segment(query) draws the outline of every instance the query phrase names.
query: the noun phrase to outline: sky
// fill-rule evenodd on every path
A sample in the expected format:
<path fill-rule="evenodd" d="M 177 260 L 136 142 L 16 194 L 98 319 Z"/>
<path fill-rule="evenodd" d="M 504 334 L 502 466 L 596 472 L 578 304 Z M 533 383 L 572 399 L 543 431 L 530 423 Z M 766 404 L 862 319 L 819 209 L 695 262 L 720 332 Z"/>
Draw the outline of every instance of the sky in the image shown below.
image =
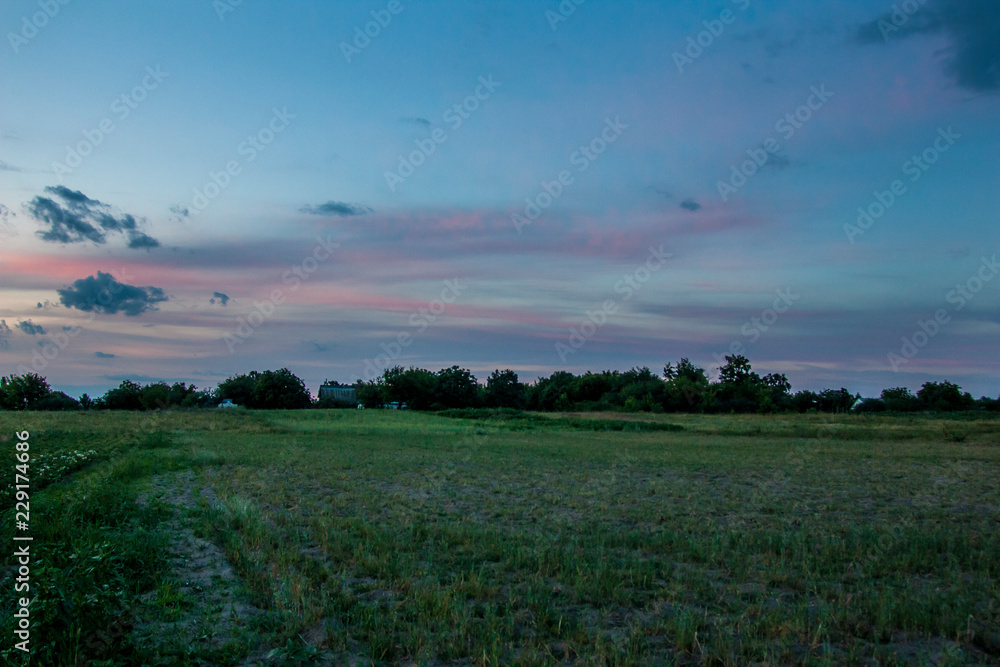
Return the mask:
<path fill-rule="evenodd" d="M 388 366 L 469 367 L 482 381 L 495 368 L 512 368 L 526 382 L 559 370 L 655 369 L 686 356 L 715 376 L 726 354 L 745 354 L 758 372 L 786 373 L 795 390 L 844 387 L 870 397 L 884 388 L 948 379 L 976 395 L 1000 395 L 1000 230 L 1000 4 L 991 0 L 620 2 L 592 0 L 339 2 L 198 0 L 152 3 L 7 0 L 0 13 L 0 373 L 37 372 L 69 395 L 100 394 L 125 379 L 193 383 L 205 389 L 236 373 L 288 367 L 316 393 L 321 381 L 369 379 Z"/>

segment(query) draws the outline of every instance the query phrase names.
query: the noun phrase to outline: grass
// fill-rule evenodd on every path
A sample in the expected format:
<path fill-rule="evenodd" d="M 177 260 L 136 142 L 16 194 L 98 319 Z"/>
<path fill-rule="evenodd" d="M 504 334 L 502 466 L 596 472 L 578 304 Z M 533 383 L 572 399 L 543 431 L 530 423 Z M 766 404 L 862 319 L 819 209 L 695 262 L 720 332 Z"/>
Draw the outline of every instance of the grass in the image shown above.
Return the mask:
<path fill-rule="evenodd" d="M 32 607 L 37 664 L 76 664 L 81 656 L 121 664 L 516 664 L 701 665 L 792 664 L 953 665 L 1000 664 L 1000 420 L 970 415 L 930 416 L 541 414 L 482 411 L 439 415 L 391 411 L 235 412 L 0 414 L 0 434 L 31 430 L 32 456 L 47 472 L 32 483 L 33 581 L 40 597 Z M 2 632 L 10 638 L 13 582 L 5 566 Z M 6 494 L 0 536 L 11 545 L 13 510 Z M 3 659 L 18 665 L 16 651 L 0 649 Z"/>

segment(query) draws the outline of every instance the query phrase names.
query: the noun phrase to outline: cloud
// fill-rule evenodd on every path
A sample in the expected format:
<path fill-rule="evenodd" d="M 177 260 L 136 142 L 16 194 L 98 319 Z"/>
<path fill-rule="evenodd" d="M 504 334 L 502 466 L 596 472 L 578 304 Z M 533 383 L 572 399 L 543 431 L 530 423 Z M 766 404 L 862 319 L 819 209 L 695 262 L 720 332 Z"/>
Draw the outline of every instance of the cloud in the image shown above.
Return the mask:
<path fill-rule="evenodd" d="M 170 220 L 177 222 L 186 222 L 190 215 L 190 211 L 188 207 L 178 205 L 174 205 L 169 208 L 170 214 Z"/>
<path fill-rule="evenodd" d="M 155 304 L 169 300 L 163 290 L 156 287 L 137 287 L 118 282 L 112 275 L 98 271 L 97 275 L 77 280 L 69 287 L 57 290 L 62 304 L 67 307 L 87 312 L 91 311 L 112 314 L 122 311 L 126 316 L 136 316 L 147 311 L 157 310 Z"/>
<path fill-rule="evenodd" d="M 789 167 L 793 164 L 788 156 L 779 153 L 775 153 L 770 155 L 763 168 L 769 168 L 784 169 Z"/>
<path fill-rule="evenodd" d="M 16 326 L 24 333 L 32 336 L 45 334 L 46 332 L 43 326 L 34 324 L 30 319 L 25 321 L 19 321 Z"/>
<path fill-rule="evenodd" d="M 5 320 L 0 320 L 0 349 L 7 349 L 9 346 L 9 339 L 12 334 L 12 331 L 8 325 L 7 325 Z"/>
<path fill-rule="evenodd" d="M 95 357 L 102 359 L 108 359 L 115 358 L 116 355 L 111 353 L 106 353 L 99 351 L 95 352 Z"/>
<path fill-rule="evenodd" d="M 700 210 L 703 206 L 689 197 L 680 203 L 680 207 L 688 211 L 694 212 Z"/>
<path fill-rule="evenodd" d="M 227 294 L 215 291 L 210 301 L 211 304 L 215 304 L 217 299 L 222 306 L 227 306 L 230 298 Z"/>
<path fill-rule="evenodd" d="M 306 340 L 305 343 L 311 347 L 314 352 L 321 353 L 325 352 L 329 349 L 329 345 L 330 344 L 314 340 Z"/>
<path fill-rule="evenodd" d="M 20 172 L 23 171 L 22 169 L 9 164 L 1 160 L 0 161 L 0 171 Z"/>
<path fill-rule="evenodd" d="M 309 205 L 299 208 L 300 212 L 314 215 L 329 216 L 339 216 L 343 217 L 364 215 L 374 212 L 371 208 L 361 205 L 342 202 L 329 201 L 316 206 Z"/>
<path fill-rule="evenodd" d="M 407 117 L 400 119 L 404 122 L 415 124 L 428 128 L 432 126 L 432 122 L 426 118 L 420 117 Z"/>
<path fill-rule="evenodd" d="M 861 44 L 883 43 L 916 35 L 946 34 L 950 42 L 945 58 L 944 69 L 961 87 L 980 92 L 1000 91 L 1000 4 L 993 0 L 933 0 L 909 15 L 897 7 L 858 27 L 855 38 Z"/>
<path fill-rule="evenodd" d="M 159 241 L 145 233 L 132 230 L 128 233 L 129 237 L 128 248 L 150 248 L 159 247 L 160 245 Z"/>
<path fill-rule="evenodd" d="M 132 215 L 118 212 L 108 205 L 64 186 L 47 186 L 44 191 L 53 197 L 36 196 L 25 207 L 30 216 L 48 227 L 36 233 L 45 241 L 63 243 L 76 243 L 90 241 L 98 245 L 106 244 L 106 232 L 127 234 L 130 248 L 154 248 L 160 243 L 137 228 L 144 221 Z"/>
<path fill-rule="evenodd" d="M 14 213 L 9 210 L 5 205 L 0 204 L 0 240 L 5 239 L 15 234 L 13 230 L 13 225 L 8 221 L 8 217 L 16 217 Z"/>

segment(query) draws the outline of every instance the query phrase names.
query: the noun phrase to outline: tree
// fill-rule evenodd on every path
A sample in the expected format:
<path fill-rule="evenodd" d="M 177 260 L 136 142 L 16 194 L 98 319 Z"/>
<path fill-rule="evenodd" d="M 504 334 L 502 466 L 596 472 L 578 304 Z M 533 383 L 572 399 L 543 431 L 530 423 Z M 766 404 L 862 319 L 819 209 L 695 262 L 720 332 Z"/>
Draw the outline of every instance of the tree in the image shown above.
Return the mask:
<path fill-rule="evenodd" d="M 739 385 L 756 385 L 760 383 L 760 377 L 752 371 L 752 367 L 748 359 L 742 355 L 726 355 L 726 364 L 721 367 L 719 373 L 719 383 Z"/>
<path fill-rule="evenodd" d="M 765 399 L 768 395 L 759 375 L 753 371 L 749 361 L 744 355 L 726 355 L 726 363 L 719 370 L 719 382 L 715 385 L 712 409 L 724 412 L 752 412 L 763 408 L 767 410 L 771 408 L 770 401 Z"/>
<path fill-rule="evenodd" d="M 818 395 L 819 409 L 824 412 L 828 412 L 841 413 L 849 411 L 859 397 L 850 393 L 845 387 L 838 390 L 826 389 L 821 391 Z"/>
<path fill-rule="evenodd" d="M 406 403 L 408 408 L 419 410 L 428 410 L 435 403 L 438 386 L 438 377 L 428 370 L 412 367 L 406 370 L 398 366 L 384 371 L 382 378 L 387 390 L 387 401 Z"/>
<path fill-rule="evenodd" d="M 762 391 L 763 396 L 760 405 L 762 411 L 780 410 L 785 411 L 792 409 L 793 405 L 790 394 L 791 384 L 784 374 L 779 374 L 771 373 L 766 375 L 761 379 Z"/>
<path fill-rule="evenodd" d="M 129 380 L 123 380 L 119 386 L 106 392 L 101 401 L 104 408 L 110 410 L 144 410 L 142 399 L 142 387 L 138 384 Z"/>
<path fill-rule="evenodd" d="M 886 410 L 890 411 L 901 412 L 912 411 L 918 409 L 918 403 L 917 399 L 909 389 L 904 387 L 897 387 L 893 388 L 885 389 L 881 392 L 881 398 L 885 405 Z"/>
<path fill-rule="evenodd" d="M 478 397 L 478 384 L 475 378 L 468 369 L 463 369 L 456 365 L 449 368 L 443 369 L 437 373 L 437 399 L 444 407 L 451 408 L 475 407 Z"/>
<path fill-rule="evenodd" d="M 222 400 L 228 399 L 239 406 L 251 407 L 254 399 L 254 391 L 256 384 L 258 373 L 252 370 L 250 373 L 231 377 L 219 384 L 216 391 L 217 399 Z"/>
<path fill-rule="evenodd" d="M 516 372 L 509 370 L 502 370 L 497 369 L 488 378 L 484 395 L 486 405 L 490 407 L 523 408 L 526 403 L 526 397 L 525 386 L 519 382 Z"/>
<path fill-rule="evenodd" d="M 575 378 L 571 373 L 564 371 L 557 371 L 547 378 L 541 378 L 528 389 L 529 406 L 532 409 L 545 410 L 565 409 L 569 402 L 568 395 L 575 383 Z"/>
<path fill-rule="evenodd" d="M 792 398 L 792 407 L 798 412 L 803 413 L 810 410 L 819 411 L 820 403 L 819 395 L 815 392 L 808 390 L 803 390 L 796 393 Z"/>
<path fill-rule="evenodd" d="M 951 411 L 971 409 L 975 401 L 970 394 L 961 392 L 961 388 L 957 385 L 947 381 L 942 382 L 925 382 L 917 393 L 917 399 L 921 407 L 928 410 L 941 411 Z"/>
<path fill-rule="evenodd" d="M 257 375 L 249 407 L 264 409 L 299 409 L 311 407 L 311 397 L 304 381 L 296 376 L 288 368 L 283 368 L 277 371 L 265 371 Z"/>
<path fill-rule="evenodd" d="M 705 370 L 696 366 L 687 358 L 683 358 L 675 365 L 668 363 L 664 368 L 664 376 L 667 380 L 664 386 L 663 408 L 671 412 L 686 412 L 699 411 L 705 407 L 706 393 L 710 384 Z"/>
<path fill-rule="evenodd" d="M 12 410 L 30 410 L 37 409 L 37 404 L 48 396 L 51 392 L 51 388 L 45 379 L 35 373 L 29 373 L 22 376 L 12 375 L 0 378 L 0 399 L 3 409 Z"/>
<path fill-rule="evenodd" d="M 141 403 L 144 410 L 166 409 L 170 407 L 170 399 L 171 391 L 170 386 L 163 382 L 159 382 L 144 386 L 141 390 Z"/>
<path fill-rule="evenodd" d="M 355 386 L 359 402 L 367 408 L 378 408 L 387 402 L 386 388 L 382 383 L 376 380 L 365 382 L 359 379 Z"/>

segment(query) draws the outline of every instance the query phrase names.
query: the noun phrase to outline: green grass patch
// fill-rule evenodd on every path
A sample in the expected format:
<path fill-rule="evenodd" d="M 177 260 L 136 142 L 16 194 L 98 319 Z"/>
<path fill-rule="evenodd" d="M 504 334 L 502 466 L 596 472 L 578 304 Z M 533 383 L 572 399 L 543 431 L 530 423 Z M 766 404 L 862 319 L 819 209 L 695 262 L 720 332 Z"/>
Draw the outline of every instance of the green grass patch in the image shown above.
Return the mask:
<path fill-rule="evenodd" d="M 386 410 L 266 411 L 0 415 L 0 433 L 30 429 L 33 460 L 52 463 L 32 494 L 35 664 L 76 664 L 81 657 L 121 664 L 243 664 L 250 658 L 272 664 L 344 663 L 354 657 L 366 664 L 886 664 L 996 664 L 1000 651 L 1000 419 L 974 416 L 540 414 L 512 411 L 451 411 L 436 414 Z M 170 621 L 187 618 L 197 598 L 170 574 L 171 509 L 160 503 L 136 504 L 154 474 L 182 471 L 188 481 L 170 493 L 191 495 L 183 513 L 221 551 L 239 579 L 239 601 L 262 611 L 238 641 L 221 646 L 200 639 L 178 649 L 167 635 L 136 643 L 133 610 L 145 604 Z M 0 537 L 12 543 L 12 507 L 3 504 Z M 5 594 L 1 630 L 10 637 L 12 602 Z M 19 656 L 8 650 L 2 658 L 16 665 Z M 2 587 L 13 590 L 8 569 Z"/>

